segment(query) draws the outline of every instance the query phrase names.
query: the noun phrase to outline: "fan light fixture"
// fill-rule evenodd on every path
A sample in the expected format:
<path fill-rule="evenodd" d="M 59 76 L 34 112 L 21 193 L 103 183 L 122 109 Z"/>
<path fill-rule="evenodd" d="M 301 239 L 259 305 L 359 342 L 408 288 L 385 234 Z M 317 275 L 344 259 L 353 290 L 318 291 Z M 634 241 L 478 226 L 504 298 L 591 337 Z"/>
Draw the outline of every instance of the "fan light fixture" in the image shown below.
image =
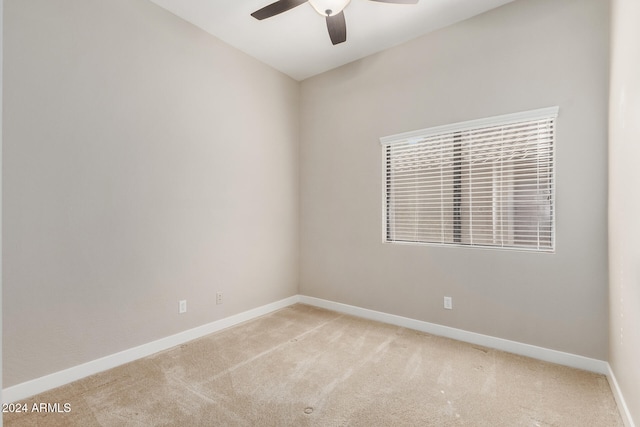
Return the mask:
<path fill-rule="evenodd" d="M 350 0 L 310 0 L 308 1 L 318 14 L 322 16 L 333 16 L 339 14 L 350 2 Z"/>
<path fill-rule="evenodd" d="M 278 0 L 250 14 L 257 20 L 261 20 L 275 16 L 308 2 L 314 9 L 319 14 L 325 18 L 328 31 L 332 44 L 335 45 L 345 42 L 347 35 L 345 18 L 343 9 L 350 3 L 350 0 Z M 376 2 L 398 4 L 415 4 L 420 0 L 370 0 Z"/>

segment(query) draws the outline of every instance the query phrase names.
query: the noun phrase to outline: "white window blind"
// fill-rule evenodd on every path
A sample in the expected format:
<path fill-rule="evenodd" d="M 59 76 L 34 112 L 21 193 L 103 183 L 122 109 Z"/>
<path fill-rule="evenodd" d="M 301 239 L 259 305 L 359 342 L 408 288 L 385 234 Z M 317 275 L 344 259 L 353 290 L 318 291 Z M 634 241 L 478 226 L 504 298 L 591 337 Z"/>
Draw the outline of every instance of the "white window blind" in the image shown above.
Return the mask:
<path fill-rule="evenodd" d="M 384 179 L 384 234 L 386 242 L 409 243 L 428 243 L 550 251 L 554 251 L 554 192 L 554 155 L 555 123 L 558 107 L 545 109 L 449 125 L 383 138 Z"/>

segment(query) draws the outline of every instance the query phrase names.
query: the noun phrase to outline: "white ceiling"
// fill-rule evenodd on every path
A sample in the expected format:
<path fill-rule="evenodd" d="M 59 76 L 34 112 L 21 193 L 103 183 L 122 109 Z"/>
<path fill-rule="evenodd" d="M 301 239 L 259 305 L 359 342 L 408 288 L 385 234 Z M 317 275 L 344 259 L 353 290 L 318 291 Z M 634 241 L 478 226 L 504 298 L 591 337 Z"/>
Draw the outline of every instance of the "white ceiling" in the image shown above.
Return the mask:
<path fill-rule="evenodd" d="M 276 0 L 150 0 L 234 47 L 298 80 L 304 79 L 399 44 L 419 36 L 513 1 L 509 0 L 420 0 L 416 5 L 388 4 L 366 0 L 352 0 L 345 10 L 347 29 L 347 42 L 335 46 L 331 44 L 323 17 L 317 14 L 310 4 L 303 4 L 279 15 L 259 21 L 249 15 Z"/>

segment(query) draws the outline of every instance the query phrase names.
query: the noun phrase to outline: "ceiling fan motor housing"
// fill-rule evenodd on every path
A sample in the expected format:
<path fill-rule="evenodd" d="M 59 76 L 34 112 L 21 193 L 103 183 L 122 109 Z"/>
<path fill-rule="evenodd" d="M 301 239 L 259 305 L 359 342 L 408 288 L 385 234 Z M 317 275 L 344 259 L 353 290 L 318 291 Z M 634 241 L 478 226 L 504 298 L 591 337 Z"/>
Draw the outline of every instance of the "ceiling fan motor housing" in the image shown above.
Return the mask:
<path fill-rule="evenodd" d="M 350 0 L 309 0 L 309 2 L 316 11 L 316 12 L 322 16 L 333 16 L 340 13 L 350 2 Z"/>

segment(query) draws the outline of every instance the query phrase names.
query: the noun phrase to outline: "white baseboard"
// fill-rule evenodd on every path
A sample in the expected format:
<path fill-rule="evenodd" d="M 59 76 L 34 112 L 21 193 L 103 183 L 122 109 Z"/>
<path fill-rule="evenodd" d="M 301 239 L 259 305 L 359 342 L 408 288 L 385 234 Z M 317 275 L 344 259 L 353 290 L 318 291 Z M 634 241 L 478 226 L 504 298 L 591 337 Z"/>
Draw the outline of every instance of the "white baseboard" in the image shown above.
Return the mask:
<path fill-rule="evenodd" d="M 299 295 L 291 297 L 234 315 L 173 335 L 117 353 L 38 378 L 6 388 L 2 390 L 2 403 L 8 403 L 15 402 L 109 369 L 116 367 L 170 348 L 258 317 L 299 302 Z"/>
<path fill-rule="evenodd" d="M 473 344 L 479 345 L 562 365 L 585 370 L 601 374 L 608 374 L 608 362 L 599 360 L 513 341 L 494 337 L 422 321 L 330 301 L 301 295 L 298 300 L 302 303 L 359 317 L 408 328 Z"/>
<path fill-rule="evenodd" d="M 608 366 L 607 378 L 611 388 L 613 395 L 618 407 L 622 419 L 624 423 L 625 427 L 636 427 L 632 417 L 622 393 L 620 389 L 614 373 L 609 364 L 607 364 Z"/>
<path fill-rule="evenodd" d="M 606 375 L 608 379 L 626 427 L 635 427 L 614 375 L 608 363 L 604 361 L 503 339 L 386 313 L 302 295 L 297 295 L 250 310 L 152 342 L 95 360 L 61 371 L 19 384 L 2 390 L 2 403 L 15 402 L 89 376 L 136 360 L 258 317 L 297 303 L 301 303 L 376 321 L 408 328 L 461 341 L 496 349 L 537 359 Z"/>

